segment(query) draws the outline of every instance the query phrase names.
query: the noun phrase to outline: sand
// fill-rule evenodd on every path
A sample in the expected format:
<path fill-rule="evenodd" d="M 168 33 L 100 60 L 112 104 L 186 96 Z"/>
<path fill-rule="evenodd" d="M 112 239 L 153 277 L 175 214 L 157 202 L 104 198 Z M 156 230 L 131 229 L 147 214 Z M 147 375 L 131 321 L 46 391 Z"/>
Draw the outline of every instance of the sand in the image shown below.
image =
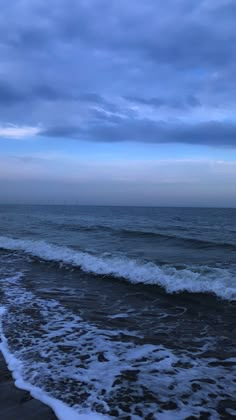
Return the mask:
<path fill-rule="evenodd" d="M 19 389 L 14 385 L 14 382 L 10 372 L 7 367 L 7 366 L 5 361 L 0 351 L 0 419 L 9 420 L 56 420 L 57 418 L 51 409 L 47 406 L 32 397 L 29 392 Z"/>

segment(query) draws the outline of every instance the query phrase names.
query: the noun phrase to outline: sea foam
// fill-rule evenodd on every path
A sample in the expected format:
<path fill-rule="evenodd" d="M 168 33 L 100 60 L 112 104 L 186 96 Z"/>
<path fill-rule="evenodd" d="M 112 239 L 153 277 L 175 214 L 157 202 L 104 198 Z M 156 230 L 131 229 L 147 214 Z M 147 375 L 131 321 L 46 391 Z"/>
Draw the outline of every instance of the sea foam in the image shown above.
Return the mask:
<path fill-rule="evenodd" d="M 187 351 L 179 352 L 167 348 L 160 344 L 142 343 L 137 332 L 115 329 L 104 329 L 86 321 L 54 299 L 44 299 L 25 285 L 23 272 L 11 274 L 3 271 L 1 285 L 4 295 L 4 301 L 7 309 L 0 309 L 0 332 L 2 340 L 1 349 L 13 374 L 17 386 L 30 391 L 33 396 L 51 406 L 60 420 L 102 419 L 113 409 L 120 411 L 116 418 L 124 418 L 124 397 L 131 396 L 130 416 L 134 419 L 144 418 L 152 413 L 157 413 L 158 419 L 182 419 L 192 415 L 197 417 L 205 411 L 215 419 L 219 419 L 216 408 L 220 400 L 226 395 L 233 395 L 235 374 L 231 366 L 227 368 L 227 363 L 236 362 L 233 358 L 226 359 L 226 367 L 211 354 L 206 358 L 201 356 L 214 346 L 214 337 L 208 337 L 199 343 L 193 354 Z M 210 399 L 209 394 L 216 394 L 216 400 Z M 197 392 L 193 392 L 193 384 L 199 388 Z M 124 341 L 120 338 L 122 333 L 127 337 Z M 80 401 L 80 395 L 85 396 L 85 401 Z M 102 410 L 104 416 L 94 412 Z M 140 417 L 134 414 L 138 410 Z M 167 407 L 172 401 L 172 408 Z M 221 392 L 217 387 L 221 384 Z M 36 315 L 32 317 L 33 311 Z"/>
<path fill-rule="evenodd" d="M 61 401 L 48 395 L 44 390 L 38 387 L 31 384 L 23 379 L 24 364 L 18 359 L 14 355 L 9 349 L 8 345 L 7 340 L 3 332 L 2 323 L 2 316 L 6 313 L 6 309 L 4 306 L 0 306 L 0 339 L 1 337 L 0 349 L 9 368 L 15 381 L 15 386 L 23 390 L 29 391 L 33 398 L 35 398 L 52 408 L 54 412 L 59 420 L 105 420 L 109 417 L 92 412 L 88 412 L 83 414 L 79 414 L 76 410 L 70 407 Z M 12 278 L 12 281 L 18 280 L 20 276 L 16 276 L 16 278 Z"/>
<path fill-rule="evenodd" d="M 170 266 L 161 267 L 151 262 L 143 262 L 122 257 L 107 257 L 94 255 L 67 247 L 50 244 L 43 240 L 39 241 L 16 239 L 0 236 L 0 248 L 11 250 L 19 250 L 31 255 L 47 261 L 54 261 L 70 265 L 79 268 L 85 272 L 101 275 L 111 276 L 124 279 L 134 283 L 141 283 L 151 285 L 157 285 L 163 287 L 167 293 L 174 293 L 186 291 L 192 293 L 210 293 L 227 300 L 236 300 L 236 295 L 235 274 L 228 269 L 206 267 L 206 266 L 180 269 Z"/>

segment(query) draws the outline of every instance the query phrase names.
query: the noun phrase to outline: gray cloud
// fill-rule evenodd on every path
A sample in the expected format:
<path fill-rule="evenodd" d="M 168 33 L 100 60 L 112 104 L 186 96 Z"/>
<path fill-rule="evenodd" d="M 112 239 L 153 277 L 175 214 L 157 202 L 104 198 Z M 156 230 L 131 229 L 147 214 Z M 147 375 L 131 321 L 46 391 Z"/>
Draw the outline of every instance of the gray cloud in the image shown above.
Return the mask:
<path fill-rule="evenodd" d="M 197 144 L 217 146 L 235 146 L 236 132 L 236 123 L 219 122 L 211 121 L 199 124 L 168 124 L 162 121 L 153 122 L 147 119 L 139 120 L 133 120 L 115 117 L 105 121 L 97 120 L 87 127 L 75 126 L 57 126 L 51 127 L 39 134 L 51 137 L 68 137 L 91 141 L 115 142 L 128 141 L 152 143 L 174 143 Z"/>
<path fill-rule="evenodd" d="M 171 107 L 169 108 L 184 109 L 194 107 L 201 106 L 201 104 L 197 97 L 193 95 L 190 94 L 185 97 L 153 97 L 149 98 L 134 96 L 127 96 L 126 99 L 134 103 L 139 103 L 145 105 L 154 106 L 152 107 L 158 108 L 164 106 Z"/>
<path fill-rule="evenodd" d="M 0 81 L 0 103 L 6 106 L 13 105 L 11 104 L 16 104 L 22 100 L 22 94 L 16 89 L 7 82 Z"/>
<path fill-rule="evenodd" d="M 226 113 L 231 114 L 236 105 L 236 97 L 233 88 L 236 69 L 236 12 L 234 0 L 220 1 L 166 0 L 164 6 L 162 0 L 136 0 L 113 2 L 106 0 L 89 0 L 85 2 L 73 0 L 16 0 L 14 4 L 0 0 L 0 49 L 1 59 L 0 82 L 0 124 L 42 124 L 42 135 L 70 137 L 93 141 L 118 141 L 135 140 L 145 142 L 176 142 L 236 146 L 235 123 Z M 224 109 L 226 117 L 224 122 L 214 120 L 209 111 L 209 120 L 204 122 L 193 117 L 199 108 L 214 110 Z M 184 112 L 189 113 L 189 121 L 183 123 L 181 117 Z"/>

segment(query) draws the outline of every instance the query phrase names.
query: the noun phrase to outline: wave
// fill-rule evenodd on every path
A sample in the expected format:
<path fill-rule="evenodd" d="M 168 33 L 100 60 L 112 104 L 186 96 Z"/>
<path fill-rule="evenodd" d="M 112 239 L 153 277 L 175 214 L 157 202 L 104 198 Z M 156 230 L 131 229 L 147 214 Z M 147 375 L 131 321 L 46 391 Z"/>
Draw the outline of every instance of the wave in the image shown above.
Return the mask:
<path fill-rule="evenodd" d="M 87 232 L 102 231 L 113 231 L 116 230 L 112 228 L 112 227 L 100 225 L 81 225 L 77 223 L 64 223 L 50 222 L 49 224 L 50 226 L 54 225 L 57 228 L 69 231 Z"/>
<path fill-rule="evenodd" d="M 236 248 L 236 244 L 235 244 L 231 242 L 219 241 L 221 242 L 207 240 L 185 236 L 180 235 L 168 234 L 159 232 L 144 230 L 135 230 L 124 229 L 120 230 L 121 234 L 128 235 L 126 236 L 148 237 L 168 239 L 175 240 L 183 241 L 187 243 L 187 244 L 198 245 L 198 247 L 209 247 L 207 248 L 214 247 L 221 247 L 233 249 L 235 250 Z"/>
<path fill-rule="evenodd" d="M 235 274 L 228 269 L 205 267 L 207 266 L 200 267 L 177 269 L 171 266 L 160 267 L 154 263 L 148 262 L 149 263 L 114 256 L 108 257 L 92 255 L 88 253 L 79 251 L 66 247 L 50 244 L 43 240 L 39 241 L 16 239 L 0 236 L 0 248 L 7 250 L 18 250 L 47 261 L 53 261 L 70 265 L 79 268 L 85 272 L 100 275 L 112 276 L 115 278 L 121 278 L 135 284 L 139 283 L 151 285 L 157 285 L 165 289 L 166 293 L 176 293 L 186 291 L 192 293 L 210 293 L 226 300 L 236 300 L 236 294 Z"/>
<path fill-rule="evenodd" d="M 59 228 L 67 231 L 76 232 L 106 232 L 115 235 L 128 236 L 126 237 L 151 238 L 156 239 L 158 238 L 177 241 L 186 242 L 187 245 L 191 245 L 195 247 L 215 248 L 219 247 L 234 250 L 236 249 L 236 243 L 229 241 L 206 240 L 201 238 L 185 236 L 184 233 L 180 234 L 174 234 L 170 233 L 170 228 L 166 227 L 159 227 L 160 231 L 141 229 L 133 229 L 97 224 L 84 225 L 76 223 L 59 223 L 54 221 L 47 223 L 51 226 L 53 225 Z M 174 226 L 179 231 L 186 232 L 186 228 L 181 226 Z"/>
<path fill-rule="evenodd" d="M 144 229 L 140 230 L 99 225 L 89 225 L 67 224 L 63 224 L 53 223 L 58 227 L 67 230 L 75 232 L 105 232 L 117 235 L 117 234 L 128 237 L 149 238 L 157 239 L 158 238 L 177 241 L 186 242 L 187 245 L 191 245 L 195 247 L 215 248 L 219 247 L 234 250 L 236 249 L 236 244 L 232 242 L 208 240 L 202 239 L 195 237 L 191 237 L 176 234 L 166 233 L 166 231 L 170 231 L 165 227 L 164 232 L 145 230 Z M 178 230 L 186 231 L 186 229 L 178 227 Z"/>

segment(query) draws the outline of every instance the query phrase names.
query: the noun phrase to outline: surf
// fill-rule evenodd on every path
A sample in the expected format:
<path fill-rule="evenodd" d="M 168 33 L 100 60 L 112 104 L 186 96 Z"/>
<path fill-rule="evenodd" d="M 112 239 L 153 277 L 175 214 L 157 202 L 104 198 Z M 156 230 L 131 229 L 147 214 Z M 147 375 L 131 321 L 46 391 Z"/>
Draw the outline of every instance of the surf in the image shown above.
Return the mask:
<path fill-rule="evenodd" d="M 203 266 L 178 269 L 169 265 L 161 267 L 152 262 L 141 261 L 124 257 L 95 255 L 85 252 L 80 251 L 67 247 L 49 243 L 43 240 L 34 241 L 27 239 L 18 239 L 0 236 L 0 248 L 12 251 L 21 251 L 34 257 L 47 261 L 52 261 L 78 268 L 85 272 L 100 275 L 111 276 L 117 279 L 123 279 L 134 284 L 140 283 L 150 285 L 157 285 L 161 287 L 168 293 L 179 293 L 185 291 L 191 293 L 209 293 L 226 300 L 235 300 L 236 296 L 235 273 L 228 269 Z"/>

